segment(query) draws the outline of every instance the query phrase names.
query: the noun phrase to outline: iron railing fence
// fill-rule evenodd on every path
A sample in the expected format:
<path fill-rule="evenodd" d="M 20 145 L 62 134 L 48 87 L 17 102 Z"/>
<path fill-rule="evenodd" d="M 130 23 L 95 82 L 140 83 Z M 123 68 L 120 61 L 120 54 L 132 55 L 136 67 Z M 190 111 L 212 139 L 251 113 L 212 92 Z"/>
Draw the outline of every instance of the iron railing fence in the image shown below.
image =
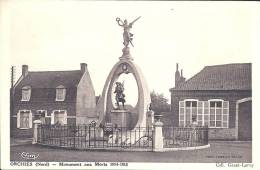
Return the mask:
<path fill-rule="evenodd" d="M 153 131 L 152 127 L 139 127 L 131 130 L 127 127 L 99 127 L 88 125 L 62 125 L 57 126 L 53 125 L 40 125 L 38 129 L 38 143 L 51 146 L 56 146 L 61 147 L 82 149 L 101 148 L 141 148 L 152 149 L 153 145 L 153 139 L 152 141 L 154 131 Z"/>
<path fill-rule="evenodd" d="M 208 127 L 180 127 L 164 126 L 162 130 L 163 130 L 164 144 L 164 148 L 173 148 L 186 147 L 190 147 L 206 145 L 208 144 Z"/>

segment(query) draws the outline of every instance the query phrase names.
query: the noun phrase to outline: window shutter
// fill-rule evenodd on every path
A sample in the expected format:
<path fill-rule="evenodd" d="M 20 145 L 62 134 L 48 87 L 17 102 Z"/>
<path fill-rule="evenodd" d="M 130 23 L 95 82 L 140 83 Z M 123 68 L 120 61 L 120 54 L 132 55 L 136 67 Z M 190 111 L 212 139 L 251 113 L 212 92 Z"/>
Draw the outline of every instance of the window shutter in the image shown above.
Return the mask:
<path fill-rule="evenodd" d="M 224 101 L 223 104 L 223 108 L 222 123 L 222 127 L 224 128 L 228 128 L 229 126 L 229 101 Z"/>
<path fill-rule="evenodd" d="M 63 120 L 65 126 L 67 123 L 67 112 L 65 111 L 64 115 L 63 119 L 64 117 L 64 122 Z"/>
<path fill-rule="evenodd" d="M 204 125 L 209 126 L 209 102 L 207 101 L 203 101 L 204 110 L 203 111 L 203 117 Z"/>
<path fill-rule="evenodd" d="M 198 115 L 202 115 L 203 113 L 203 101 L 198 101 Z"/>
<path fill-rule="evenodd" d="M 184 101 L 179 101 L 179 115 L 183 115 L 184 113 Z"/>
<path fill-rule="evenodd" d="M 184 107 L 184 101 L 179 101 L 179 107 Z"/>
<path fill-rule="evenodd" d="M 62 99 L 64 102 L 66 95 L 66 89 L 64 87 L 63 92 L 62 96 L 63 94 L 63 99 Z"/>
<path fill-rule="evenodd" d="M 203 101 L 198 101 L 198 105 L 197 109 L 198 107 L 197 118 L 198 125 L 202 126 L 203 124 L 203 118 L 204 120 L 203 115 Z"/>
<path fill-rule="evenodd" d="M 32 118 L 32 112 L 30 110 L 29 115 L 29 128 L 32 128 L 32 123 L 33 125 Z"/>
<path fill-rule="evenodd" d="M 54 122 L 54 112 L 52 112 L 51 115 L 51 123 L 53 126 Z"/>
<path fill-rule="evenodd" d="M 229 107 L 229 102 L 227 101 L 223 101 L 223 107 L 224 109 L 228 109 Z"/>
<path fill-rule="evenodd" d="M 27 99 L 28 98 L 27 100 L 29 101 L 31 97 L 31 88 L 29 88 L 28 93 Z"/>
<path fill-rule="evenodd" d="M 20 128 L 20 110 L 17 114 L 17 128 Z"/>
<path fill-rule="evenodd" d="M 209 105 L 208 101 L 203 101 L 204 109 L 204 114 L 209 114 L 209 110 L 207 109 L 209 109 Z"/>
<path fill-rule="evenodd" d="M 184 107 L 184 101 L 179 101 L 179 126 L 184 126 L 185 124 L 185 117 L 184 112 L 185 114 Z"/>

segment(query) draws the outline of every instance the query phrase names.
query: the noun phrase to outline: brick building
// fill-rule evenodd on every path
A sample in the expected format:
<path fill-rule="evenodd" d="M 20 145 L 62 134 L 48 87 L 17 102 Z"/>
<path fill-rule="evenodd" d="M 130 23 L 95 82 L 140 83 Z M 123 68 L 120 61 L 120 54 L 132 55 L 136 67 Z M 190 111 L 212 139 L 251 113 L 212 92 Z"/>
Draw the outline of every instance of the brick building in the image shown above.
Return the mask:
<path fill-rule="evenodd" d="M 243 63 L 241 64 L 227 64 L 223 65 L 207 66 L 194 76 L 186 81 L 181 72 L 181 75 L 178 69 L 178 63 L 175 75 L 175 88 L 170 89 L 171 95 L 171 108 L 173 124 L 175 126 L 189 126 L 193 123 L 200 125 L 207 125 L 209 128 L 209 139 L 240 140 L 252 140 L 252 95 L 251 72 L 251 63 Z"/>
<path fill-rule="evenodd" d="M 93 120 L 97 120 L 96 109 L 96 98 L 95 93 L 89 73 L 87 68 L 87 64 L 81 63 L 81 70 L 65 71 L 28 71 L 28 65 L 22 65 L 22 75 L 16 83 L 11 91 L 11 116 L 11 136 L 18 137 L 32 137 L 32 128 L 33 120 L 40 119 L 45 124 L 60 124 L 64 125 L 81 124 L 86 124 Z"/>

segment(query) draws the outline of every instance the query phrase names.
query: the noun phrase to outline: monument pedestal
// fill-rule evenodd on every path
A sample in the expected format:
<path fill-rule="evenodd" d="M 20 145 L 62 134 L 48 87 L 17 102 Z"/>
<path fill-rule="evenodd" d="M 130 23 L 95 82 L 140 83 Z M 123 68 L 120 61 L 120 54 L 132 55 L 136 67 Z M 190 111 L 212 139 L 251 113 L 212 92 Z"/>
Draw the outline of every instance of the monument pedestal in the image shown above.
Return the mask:
<path fill-rule="evenodd" d="M 115 124 L 113 125 L 117 124 L 120 127 L 129 127 L 129 123 L 130 119 L 129 121 L 130 116 L 130 112 L 126 110 L 111 110 L 111 123 Z"/>
<path fill-rule="evenodd" d="M 118 59 L 122 60 L 127 59 L 127 60 L 131 60 L 132 62 L 133 59 L 130 53 L 130 51 L 129 47 L 125 47 L 122 49 L 123 55 Z"/>

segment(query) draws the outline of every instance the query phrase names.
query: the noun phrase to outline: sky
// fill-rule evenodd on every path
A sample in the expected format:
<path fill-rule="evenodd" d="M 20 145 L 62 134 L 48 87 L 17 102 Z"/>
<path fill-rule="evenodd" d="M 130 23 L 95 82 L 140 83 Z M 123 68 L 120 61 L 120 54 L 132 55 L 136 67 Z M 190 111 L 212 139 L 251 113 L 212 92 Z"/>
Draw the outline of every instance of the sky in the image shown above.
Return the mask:
<path fill-rule="evenodd" d="M 4 12 L 5 16 L 5 38 L 9 41 L 5 46 L 10 65 L 16 66 L 16 79 L 21 73 L 21 64 L 29 64 L 29 71 L 60 70 L 73 70 L 80 69 L 80 63 L 87 63 L 93 84 L 97 95 L 101 94 L 106 79 L 110 71 L 121 55 L 123 46 L 122 27 L 118 26 L 116 21 L 117 17 L 131 21 L 140 16 L 141 17 L 133 26 L 131 31 L 134 35 L 133 46 L 131 53 L 135 63 L 140 67 L 146 79 L 149 89 L 164 94 L 166 98 L 170 99 L 169 89 L 174 87 L 174 76 L 176 68 L 176 63 L 180 63 L 178 68 L 183 69 L 184 77 L 189 79 L 201 70 L 204 66 L 233 63 L 245 63 L 252 62 L 253 58 L 253 17 L 255 13 L 252 9 L 253 4 L 248 2 L 241 3 L 227 2 L 147 2 L 111 2 L 63 1 L 22 1 L 3 2 L 6 7 Z M 129 83 L 128 93 L 131 94 L 131 90 L 135 85 Z"/>

